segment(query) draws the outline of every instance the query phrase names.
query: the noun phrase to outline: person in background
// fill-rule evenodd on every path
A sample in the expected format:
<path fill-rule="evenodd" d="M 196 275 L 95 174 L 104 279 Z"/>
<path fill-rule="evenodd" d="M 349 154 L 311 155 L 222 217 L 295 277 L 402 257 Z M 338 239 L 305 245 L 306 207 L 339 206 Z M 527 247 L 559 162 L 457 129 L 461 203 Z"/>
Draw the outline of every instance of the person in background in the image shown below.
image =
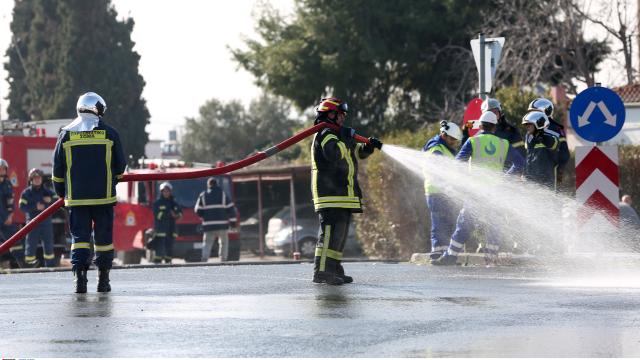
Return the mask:
<path fill-rule="evenodd" d="M 114 206 L 117 202 L 115 189 L 117 181 L 121 178 L 126 166 L 126 161 L 118 132 L 102 120 L 107 108 L 105 100 L 96 93 L 89 92 L 80 96 L 76 104 L 77 118 L 63 128 L 59 135 L 54 152 L 52 180 L 56 194 L 64 199 L 69 215 L 69 229 L 72 237 L 71 260 L 75 281 L 75 293 L 87 293 L 87 272 L 91 263 L 91 242 L 92 234 L 94 241 L 95 263 L 98 268 L 97 292 L 111 292 L 109 274 L 114 257 L 113 232 Z"/>
<path fill-rule="evenodd" d="M 0 244 L 13 236 L 17 230 L 16 226 L 13 222 L 14 202 L 14 198 L 13 185 L 8 178 L 8 171 L 9 165 L 7 161 L 0 158 Z M 6 256 L 2 255 L 12 262 L 12 267 L 20 267 L 24 266 L 24 242 L 22 241 L 15 244 L 10 248 L 10 255 Z"/>
<path fill-rule="evenodd" d="M 640 251 L 640 234 L 639 236 L 640 228 L 640 218 L 633 206 L 632 196 L 628 195 L 623 195 L 619 204 L 619 215 L 621 228 L 626 232 L 625 235 L 631 238 L 627 239 L 627 240 L 631 248 L 637 251 Z"/>
<path fill-rule="evenodd" d="M 499 138 L 494 134 L 499 120 L 493 111 L 485 111 L 479 119 L 481 132 L 467 140 L 454 159 L 469 162 L 471 174 L 475 168 L 481 168 L 491 170 L 498 174 L 507 169 L 506 174 L 519 174 L 524 166 L 524 160 L 519 151 L 513 149 L 507 140 Z M 439 259 L 431 260 L 431 265 L 456 265 L 457 257 L 462 250 L 465 243 L 470 236 L 473 227 L 468 205 L 464 205 L 461 210 L 456 221 L 456 229 L 453 234 L 448 249 Z M 487 223 L 486 231 L 487 241 L 487 263 L 494 263 L 499 247 L 495 222 Z M 491 186 L 492 180 L 486 178 L 487 186 Z"/>
<path fill-rule="evenodd" d="M 221 262 L 227 261 L 228 257 L 228 233 L 230 226 L 234 226 L 236 222 L 236 210 L 235 205 L 219 185 L 216 178 L 212 177 L 207 180 L 207 189 L 200 194 L 196 202 L 194 210 L 197 215 L 202 219 L 203 241 L 202 256 L 202 262 L 207 262 L 216 237 L 220 240 L 219 247 L 219 257 Z"/>
<path fill-rule="evenodd" d="M 507 140 L 512 148 L 520 153 L 520 154 L 524 159 L 525 153 L 524 143 L 518 128 L 509 123 L 506 118 L 500 102 L 494 98 L 486 98 L 483 102 L 481 106 L 482 113 L 489 111 L 494 113 L 498 119 L 498 122 L 495 127 L 494 135 L 500 138 Z"/>
<path fill-rule="evenodd" d="M 455 226 L 457 210 L 453 211 L 456 207 L 453 201 L 441 188 L 436 186 L 437 182 L 432 179 L 426 166 L 424 170 L 424 186 L 427 205 L 430 211 L 431 228 L 430 232 L 431 250 L 430 259 L 437 259 L 447 250 L 450 238 Z M 428 140 L 422 150 L 428 156 L 443 156 L 447 158 L 454 159 L 456 151 L 457 145 L 462 138 L 462 131 L 455 123 L 444 120 L 439 124 L 441 125 L 439 134 Z"/>
<path fill-rule="evenodd" d="M 173 245 L 174 241 L 177 236 L 176 229 L 176 220 L 182 216 L 182 208 L 175 200 L 172 194 L 172 185 L 168 182 L 163 182 L 159 187 L 160 195 L 153 205 L 155 238 L 153 248 L 155 252 L 153 260 L 154 264 L 159 264 L 163 261 L 166 263 L 171 263 L 172 259 Z"/>
<path fill-rule="evenodd" d="M 19 205 L 21 210 L 25 213 L 27 222 L 31 221 L 35 217 L 52 204 L 56 197 L 52 191 L 43 186 L 43 173 L 40 169 L 34 168 L 29 171 L 28 177 L 29 181 L 29 186 L 24 189 L 21 195 Z M 38 262 L 36 256 L 38 246 L 42 241 L 43 251 L 43 256 L 46 267 L 55 267 L 55 262 L 53 240 L 53 227 L 51 217 L 48 217 L 40 223 L 26 235 L 25 262 L 29 267 L 38 267 Z"/>
<path fill-rule="evenodd" d="M 550 100 L 543 98 L 538 98 L 529 103 L 529 111 L 536 110 L 544 112 L 549 120 L 549 126 L 544 131 L 549 134 L 558 138 L 559 142 L 558 148 L 557 163 L 555 169 L 554 189 L 557 190 L 559 185 L 562 181 L 564 172 L 564 169 L 570 158 L 570 153 L 566 139 L 566 132 L 563 125 L 559 123 L 553 118 L 554 110 L 554 105 Z"/>
<path fill-rule="evenodd" d="M 547 116 L 541 111 L 534 110 L 529 112 L 522 118 L 522 125 L 526 128 L 525 143 L 525 147 L 527 151 L 524 175 L 525 179 L 550 188 L 555 190 L 556 169 L 558 158 L 558 151 L 559 139 L 551 133 L 545 131 L 549 123 Z"/>

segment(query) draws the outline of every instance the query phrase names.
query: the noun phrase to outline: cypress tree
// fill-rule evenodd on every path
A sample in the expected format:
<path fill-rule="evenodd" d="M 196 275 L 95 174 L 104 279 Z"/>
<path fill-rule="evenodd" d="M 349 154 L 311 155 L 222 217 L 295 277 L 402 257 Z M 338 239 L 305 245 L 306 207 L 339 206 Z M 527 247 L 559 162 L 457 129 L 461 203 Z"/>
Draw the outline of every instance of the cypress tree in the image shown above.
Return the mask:
<path fill-rule="evenodd" d="M 87 91 L 93 91 L 101 95 L 107 103 L 105 121 L 120 130 L 125 153 L 137 157 L 143 155 L 148 136 L 144 129 L 150 116 L 141 94 L 145 83 L 138 70 L 140 56 L 133 50 L 134 44 L 130 38 L 135 22 L 130 18 L 119 21 L 115 10 L 109 0 L 24 0 L 16 1 L 11 26 L 13 40 L 7 52 L 9 59 L 5 66 L 9 73 L 8 78 L 10 84 L 8 117 L 23 121 L 75 117 L 75 104 L 78 96 Z"/>

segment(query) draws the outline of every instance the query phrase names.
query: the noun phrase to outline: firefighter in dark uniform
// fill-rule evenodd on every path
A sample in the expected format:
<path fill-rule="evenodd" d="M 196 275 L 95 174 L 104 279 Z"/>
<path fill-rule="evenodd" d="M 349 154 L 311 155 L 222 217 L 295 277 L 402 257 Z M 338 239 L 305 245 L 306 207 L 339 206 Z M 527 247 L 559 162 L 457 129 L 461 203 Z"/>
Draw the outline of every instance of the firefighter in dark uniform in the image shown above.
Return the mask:
<path fill-rule="evenodd" d="M 89 92 L 79 97 L 76 108 L 78 116 L 74 121 L 61 129 L 54 153 L 52 178 L 57 195 L 64 198 L 69 214 L 69 227 L 72 238 L 71 261 L 75 279 L 75 293 L 87 293 L 87 272 L 91 263 L 91 239 L 93 231 L 95 258 L 95 263 L 98 268 L 98 292 L 110 292 L 109 273 L 114 255 L 114 251 L 112 239 L 114 211 L 113 207 L 116 202 L 116 182 L 121 178 L 126 166 L 126 162 L 118 132 L 102 120 L 107 107 L 105 101 L 97 93 Z"/>
<path fill-rule="evenodd" d="M 40 169 L 34 168 L 29 171 L 29 186 L 22 191 L 19 204 L 21 210 L 25 213 L 27 222 L 31 221 L 35 217 L 52 204 L 56 197 L 54 193 L 43 185 L 43 173 Z M 25 263 L 30 267 L 37 267 L 38 263 L 36 256 L 38 246 L 42 241 L 44 262 L 46 267 L 55 267 L 55 262 L 53 240 L 53 231 L 51 217 L 48 217 L 40 223 L 26 235 L 25 258 Z"/>
<path fill-rule="evenodd" d="M 500 102 L 494 98 L 488 98 L 483 101 L 481 108 L 482 112 L 491 111 L 497 116 L 498 120 L 494 135 L 500 138 L 507 140 L 513 149 L 518 152 L 524 159 L 525 153 L 524 142 L 518 128 L 512 125 L 507 121 L 503 111 L 502 110 Z"/>
<path fill-rule="evenodd" d="M 173 246 L 174 241 L 177 236 L 176 229 L 176 220 L 182 216 L 182 208 L 175 200 L 172 194 L 172 185 L 168 182 L 163 182 L 159 187 L 160 195 L 153 205 L 155 238 L 153 248 L 155 252 L 153 260 L 154 264 L 159 264 L 164 260 L 165 263 L 171 263 Z"/>
<path fill-rule="evenodd" d="M 536 110 L 544 112 L 549 120 L 549 126 L 544 131 L 549 134 L 558 138 L 559 142 L 557 158 L 557 164 L 555 168 L 555 172 L 554 189 L 557 190 L 559 185 L 562 181 L 563 177 L 564 169 L 570 158 L 570 153 L 566 138 L 566 132 L 563 125 L 559 123 L 553 118 L 554 106 L 550 100 L 543 98 L 538 98 L 529 103 L 529 111 Z"/>
<path fill-rule="evenodd" d="M 17 230 L 16 226 L 13 222 L 14 202 L 14 197 L 13 186 L 11 182 L 8 178 L 8 170 L 9 166 L 6 160 L 0 158 L 0 243 L 4 242 L 14 235 Z M 10 248 L 10 256 L 8 257 L 12 262 L 12 267 L 22 267 L 24 264 L 24 251 L 23 240 Z"/>
<path fill-rule="evenodd" d="M 236 209 L 233 200 L 225 192 L 215 177 L 212 177 L 207 180 L 207 189 L 199 195 L 194 208 L 194 212 L 202 219 L 203 243 L 202 255 L 201 262 L 207 262 L 210 256 L 215 240 L 219 238 L 219 257 L 221 262 L 225 262 L 228 258 L 229 249 L 228 232 L 230 227 L 235 226 L 237 220 L 236 213 Z"/>
<path fill-rule="evenodd" d="M 363 159 L 372 154 L 375 148 L 381 149 L 382 144 L 377 138 L 369 138 L 369 145 L 357 144 L 353 137 L 355 133 L 353 129 L 343 126 L 348 110 L 347 104 L 336 98 L 324 98 L 316 108 L 316 118 L 315 123 L 326 122 L 341 126 L 340 132 L 326 127 L 314 136 L 311 152 L 312 160 L 312 194 L 315 211 L 319 214 L 320 227 L 314 262 L 314 271 L 313 282 L 334 285 L 340 285 L 353 282 L 352 277 L 345 275 L 341 262 L 352 213 L 362 212 L 361 193 L 357 178 L 357 158 Z"/>
<path fill-rule="evenodd" d="M 525 136 L 527 153 L 526 158 L 524 176 L 525 179 L 548 187 L 554 189 L 556 176 L 555 171 L 558 160 L 558 155 L 559 139 L 555 136 L 545 131 L 550 121 L 542 111 L 533 110 L 528 112 L 522 119 L 522 125 L 526 127 L 526 134 Z"/>

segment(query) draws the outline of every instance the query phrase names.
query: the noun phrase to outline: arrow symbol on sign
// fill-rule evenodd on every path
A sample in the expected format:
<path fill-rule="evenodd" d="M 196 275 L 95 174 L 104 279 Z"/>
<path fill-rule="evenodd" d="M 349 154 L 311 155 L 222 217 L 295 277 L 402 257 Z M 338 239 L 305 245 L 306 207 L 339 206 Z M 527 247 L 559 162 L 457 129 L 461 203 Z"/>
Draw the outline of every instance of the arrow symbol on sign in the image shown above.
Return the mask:
<path fill-rule="evenodd" d="M 582 116 L 578 116 L 578 126 L 581 127 L 585 126 L 589 124 L 589 118 L 595 108 L 597 104 L 595 102 L 591 101 L 587 107 L 585 111 Z"/>
<path fill-rule="evenodd" d="M 605 123 L 611 126 L 615 127 L 616 125 L 616 121 L 617 115 L 612 115 L 608 109 L 603 101 L 598 102 L 598 106 L 601 111 L 605 117 Z"/>
<path fill-rule="evenodd" d="M 606 105 L 602 100 L 596 104 L 595 102 L 591 101 L 585 110 L 582 116 L 578 116 L 578 127 L 582 127 L 590 124 L 589 118 L 597 106 L 605 117 L 605 124 L 615 127 L 616 125 L 617 115 L 613 115 L 609 110 Z"/>

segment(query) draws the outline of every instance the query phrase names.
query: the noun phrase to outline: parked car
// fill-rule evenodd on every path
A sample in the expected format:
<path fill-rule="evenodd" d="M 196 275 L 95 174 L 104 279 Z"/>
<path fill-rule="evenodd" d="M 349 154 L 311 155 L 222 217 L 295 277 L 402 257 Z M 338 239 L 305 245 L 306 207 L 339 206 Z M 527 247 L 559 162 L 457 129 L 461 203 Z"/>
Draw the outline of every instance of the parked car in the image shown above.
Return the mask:
<path fill-rule="evenodd" d="M 303 258 L 313 258 L 315 253 L 315 247 L 318 239 L 319 227 L 319 223 L 318 216 L 315 212 L 312 204 L 303 204 L 296 207 L 296 230 L 295 235 L 298 246 L 298 250 Z M 288 206 L 283 208 L 278 212 L 269 220 L 267 233 L 265 237 L 265 241 L 267 248 L 279 255 L 287 257 L 291 256 L 292 250 L 292 235 L 291 212 L 290 207 Z M 345 246 L 344 253 L 347 256 L 361 256 L 362 250 L 356 238 L 355 225 L 351 223 Z"/>
<path fill-rule="evenodd" d="M 260 248 L 259 239 L 259 214 L 257 210 L 256 212 L 240 223 L 240 234 L 241 246 L 243 250 L 248 250 L 258 254 Z M 267 225 L 270 218 L 283 208 L 280 206 L 276 206 L 274 207 L 265 207 L 262 209 L 263 229 L 264 235 L 266 235 L 268 226 Z M 267 250 L 265 245 L 265 250 Z"/>

